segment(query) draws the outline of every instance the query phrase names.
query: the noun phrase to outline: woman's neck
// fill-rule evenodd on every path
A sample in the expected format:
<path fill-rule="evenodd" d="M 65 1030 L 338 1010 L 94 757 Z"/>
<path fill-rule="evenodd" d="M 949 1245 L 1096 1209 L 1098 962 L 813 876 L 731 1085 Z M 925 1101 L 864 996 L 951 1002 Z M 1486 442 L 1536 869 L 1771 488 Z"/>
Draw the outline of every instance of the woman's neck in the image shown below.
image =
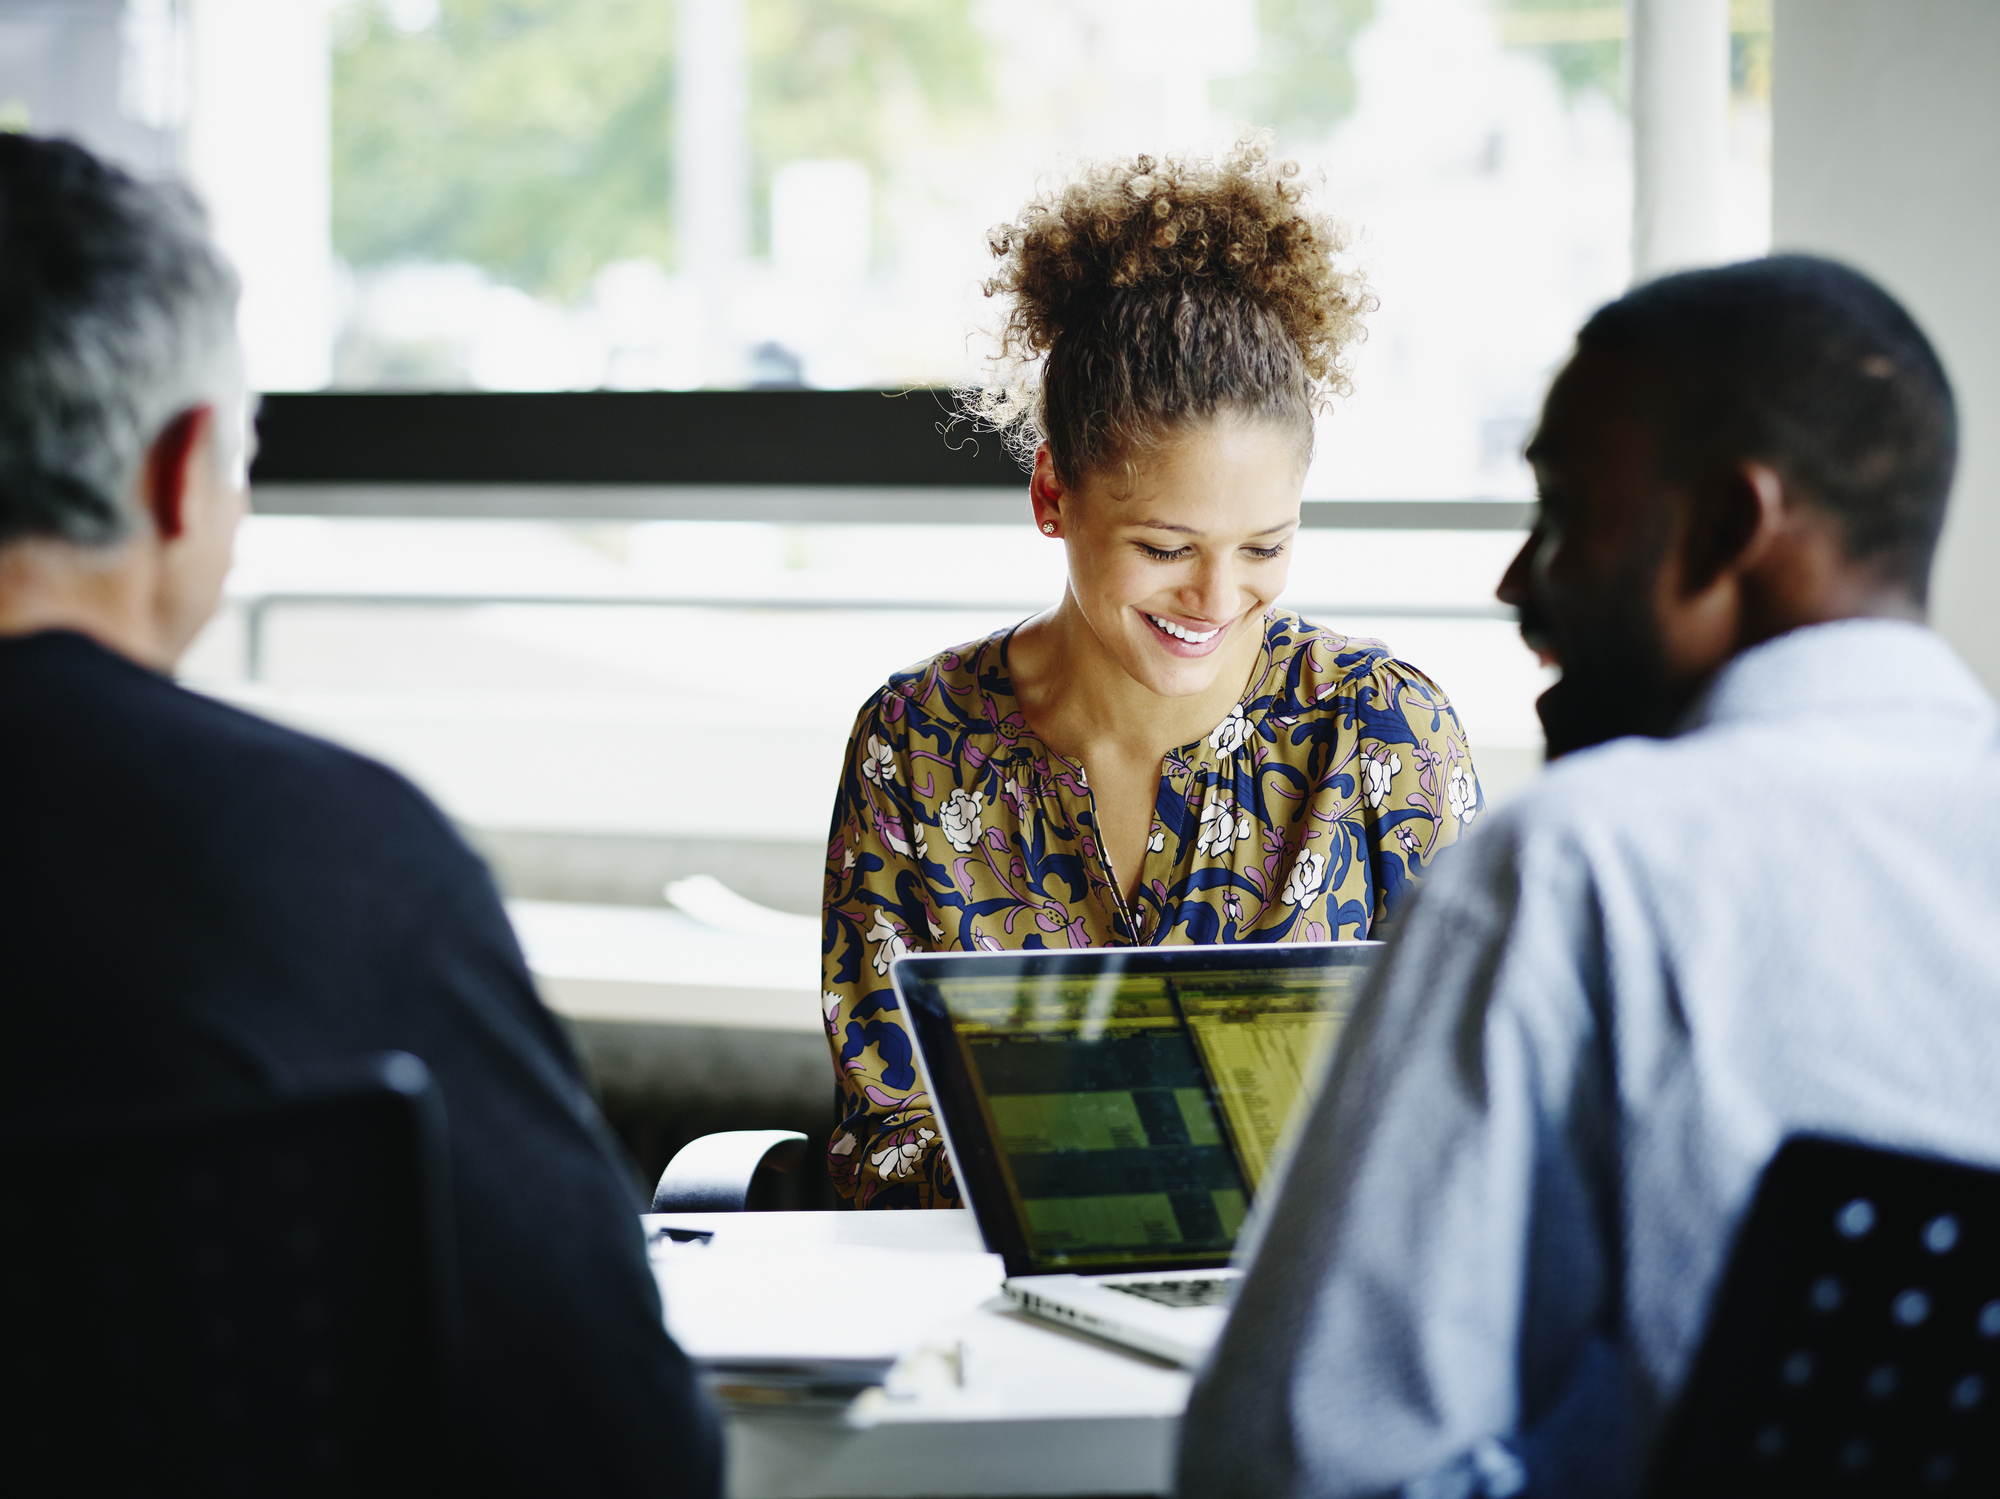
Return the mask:
<path fill-rule="evenodd" d="M 1054 751 L 1085 763 L 1092 748 L 1156 762 L 1171 750 L 1206 736 L 1241 697 L 1264 646 L 1264 629 L 1241 630 L 1226 646 L 1214 681 L 1206 691 L 1186 697 L 1164 697 L 1136 680 L 1109 655 L 1067 591 L 1061 603 L 1019 626 L 1009 644 L 1008 661 L 1014 692 L 1030 728 Z"/>

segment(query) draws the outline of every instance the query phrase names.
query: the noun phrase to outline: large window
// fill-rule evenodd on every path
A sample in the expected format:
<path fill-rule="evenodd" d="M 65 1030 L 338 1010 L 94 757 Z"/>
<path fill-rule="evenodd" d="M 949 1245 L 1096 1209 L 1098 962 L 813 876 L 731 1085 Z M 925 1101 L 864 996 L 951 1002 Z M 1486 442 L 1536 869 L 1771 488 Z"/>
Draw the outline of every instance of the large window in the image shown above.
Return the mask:
<path fill-rule="evenodd" d="M 1629 279 L 1632 178 L 1620 0 L 0 0 L 0 128 L 72 133 L 144 173 L 191 177 L 245 280 L 241 323 L 254 384 L 271 393 L 950 387 L 978 367 L 986 232 L 1068 162 L 1109 152 L 1215 152 L 1252 125 L 1317 175 L 1380 299 L 1346 399 L 1322 427 L 1289 601 L 1331 627 L 1379 637 L 1434 676 L 1460 708 L 1489 797 L 1503 797 L 1540 763 L 1533 699 L 1546 680 L 1490 592 L 1515 547 L 1530 482 L 1519 451 L 1547 379 L 1581 317 Z M 608 1086 L 759 1100 L 732 1123 L 824 1122 L 813 924 L 735 906 L 699 880 L 664 910 L 662 884 L 707 874 L 764 906 L 812 913 L 840 752 L 855 709 L 889 672 L 1019 618 L 1060 595 L 1063 553 L 1030 529 L 1020 483 L 967 496 L 870 495 L 867 466 L 828 476 L 842 491 L 621 493 L 548 479 L 483 470 L 477 486 L 264 486 L 242 536 L 227 608 L 183 665 L 193 685 L 378 755 L 416 779 L 491 855 L 514 893 L 572 903 L 514 910 L 555 1004 L 602 1027 L 589 1049 Z M 1726 221 L 1732 250 L 1755 254 L 1768 234 L 1769 5 L 1738 0 Z M 782 991 L 788 1053 L 772 1031 L 737 1059 L 655 1045 L 598 1011 L 589 985 L 637 977 L 667 992 L 660 1009 L 706 1025 L 752 989 Z M 630 1104 L 621 1126 L 653 1169 L 677 1125 L 643 1126 Z M 398 443 L 436 446 L 405 403 Z"/>
<path fill-rule="evenodd" d="M 1544 384 L 1577 322 L 1630 274 L 1631 160 L 1618 0 L 343 0 L 0 0 L 0 125 L 73 131 L 146 172 L 191 175 L 245 275 L 244 333 L 262 387 L 430 390 L 951 385 L 977 366 L 986 232 L 1067 161 L 1108 152 L 1214 151 L 1253 125 L 1318 175 L 1380 297 L 1347 399 L 1324 425 L 1308 497 L 1516 502 L 1529 492 L 1519 450 Z M 809 763 L 749 835 L 816 840 L 836 742 L 856 701 L 890 669 L 1019 614 L 1059 589 L 1058 553 L 1028 535 L 960 526 L 877 529 L 752 518 L 603 524 L 588 495 L 555 496 L 541 520 L 462 522 L 263 515 L 246 532 L 231 611 L 189 663 L 193 678 L 385 753 L 477 826 L 673 831 L 701 821 L 671 768 L 699 722 L 756 711 L 793 660 L 837 640 L 838 669 L 816 668 L 794 711 Z M 1336 625 L 1382 636 L 1437 677 L 1460 704 L 1494 791 L 1534 764 L 1537 670 L 1493 609 L 1490 588 L 1516 536 L 1426 528 L 1308 533 L 1292 597 Z M 1769 5 L 1737 0 L 1727 221 L 1734 249 L 1754 254 L 1768 234 Z M 907 578 L 958 576 L 973 558 L 989 592 L 937 615 L 867 607 L 907 601 Z M 713 607 L 719 594 L 774 607 L 756 611 Z M 840 607 L 801 614 L 801 593 Z"/>
<path fill-rule="evenodd" d="M 986 232 L 1064 162 L 1101 153 L 1214 151 L 1245 126 L 1273 128 L 1277 149 L 1323 176 L 1325 201 L 1348 222 L 1382 302 L 1356 363 L 1356 395 L 1330 423 L 1311 489 L 1319 495 L 1445 497 L 1526 494 L 1518 447 L 1548 372 L 1581 316 L 1624 286 L 1630 267 L 1631 176 L 1617 1 L 1314 0 L 678 0 L 343 0 L 333 27 L 333 238 L 343 278 L 334 382 L 344 386 L 508 389 L 783 384 L 896 387 L 961 381 L 979 356 Z M 1739 5 L 1737 97 L 1727 213 L 1732 248 L 1757 254 L 1767 239 L 1768 14 Z"/>

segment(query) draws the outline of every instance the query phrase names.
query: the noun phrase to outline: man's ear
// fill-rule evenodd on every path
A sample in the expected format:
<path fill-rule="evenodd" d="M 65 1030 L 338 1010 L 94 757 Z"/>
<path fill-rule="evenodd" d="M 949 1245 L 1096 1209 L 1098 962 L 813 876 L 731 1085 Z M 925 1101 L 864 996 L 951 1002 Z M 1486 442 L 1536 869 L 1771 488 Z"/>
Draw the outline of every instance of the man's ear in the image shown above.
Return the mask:
<path fill-rule="evenodd" d="M 1687 598 L 1706 591 L 1725 570 L 1747 571 L 1757 565 L 1784 524 L 1784 482 L 1770 465 L 1754 460 L 1740 460 L 1715 471 L 1690 497 L 1688 521 L 1682 533 L 1681 591 Z"/>
<path fill-rule="evenodd" d="M 173 541 L 182 535 L 186 527 L 186 506 L 191 485 L 192 467 L 203 447 L 202 440 L 212 426 L 214 409 L 202 404 L 178 414 L 163 427 L 147 451 L 141 467 L 141 500 L 162 540 Z"/>

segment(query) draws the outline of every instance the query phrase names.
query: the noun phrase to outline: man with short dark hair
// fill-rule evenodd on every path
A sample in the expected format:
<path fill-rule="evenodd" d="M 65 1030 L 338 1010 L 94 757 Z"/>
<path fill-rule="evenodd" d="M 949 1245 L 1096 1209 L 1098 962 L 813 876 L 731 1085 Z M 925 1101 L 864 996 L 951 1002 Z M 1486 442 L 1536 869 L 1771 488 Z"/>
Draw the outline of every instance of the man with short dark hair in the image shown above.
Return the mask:
<path fill-rule="evenodd" d="M 449 1446 L 456 1485 L 470 1493 L 715 1494 L 720 1483 L 718 1437 L 685 1359 L 666 1335 L 629 1183 L 557 1024 L 538 1001 L 487 873 L 423 796 L 384 767 L 179 689 L 166 675 L 216 606 L 245 499 L 246 401 L 234 329 L 235 277 L 209 244 L 200 212 L 186 194 L 138 183 L 71 145 L 0 133 L 0 1024 L 0 1130 L 44 1126 L 147 1107 L 254 1100 L 286 1092 L 327 1061 L 400 1049 L 424 1059 L 446 1105 L 463 1349 L 453 1377 L 461 1423 Z"/>
<path fill-rule="evenodd" d="M 1728 1247 L 1760 1173 L 1786 1135 L 1809 1130 L 1986 1163 L 2000 1161 L 2000 723 L 1992 698 L 1923 621 L 1927 579 L 1956 457 L 1954 401 L 1936 354 L 1900 305 L 1860 274 L 1822 260 L 1786 257 L 1658 280 L 1597 313 L 1552 389 L 1530 453 L 1541 491 L 1537 525 L 1499 590 L 1564 677 L 1541 704 L 1557 764 L 1434 873 L 1351 1024 L 1262 1229 L 1230 1326 L 1186 1416 L 1180 1483 L 1190 1496 L 1630 1494 L 1699 1342 Z"/>

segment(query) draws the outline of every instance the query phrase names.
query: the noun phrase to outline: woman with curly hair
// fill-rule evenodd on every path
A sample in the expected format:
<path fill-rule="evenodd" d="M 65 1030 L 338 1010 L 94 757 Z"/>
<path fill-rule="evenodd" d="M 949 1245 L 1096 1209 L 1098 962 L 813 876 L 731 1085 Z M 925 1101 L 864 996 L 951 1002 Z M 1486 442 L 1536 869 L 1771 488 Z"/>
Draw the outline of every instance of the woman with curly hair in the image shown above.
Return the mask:
<path fill-rule="evenodd" d="M 1307 209 L 1294 163 L 1272 164 L 1259 142 L 1244 142 L 1220 161 L 1138 159 L 1093 167 L 989 236 L 1000 267 L 985 291 L 1005 300 L 1000 379 L 963 400 L 1033 465 L 1029 495 L 1038 531 L 1067 550 L 1068 588 L 1046 612 L 895 674 L 859 712 L 833 817 L 825 883 L 823 997 L 842 1114 L 828 1153 L 836 1185 L 858 1207 L 958 1206 L 959 1196 L 887 975 L 902 953 L 1178 943 L 1313 942 L 1374 935 L 1434 859 L 1476 816 L 1481 801 L 1463 731 L 1439 688 L 1376 641 L 1336 635 L 1279 608 L 1319 409 L 1347 386 L 1343 357 L 1373 300 L 1337 259 L 1345 244 L 1330 222 Z"/>

